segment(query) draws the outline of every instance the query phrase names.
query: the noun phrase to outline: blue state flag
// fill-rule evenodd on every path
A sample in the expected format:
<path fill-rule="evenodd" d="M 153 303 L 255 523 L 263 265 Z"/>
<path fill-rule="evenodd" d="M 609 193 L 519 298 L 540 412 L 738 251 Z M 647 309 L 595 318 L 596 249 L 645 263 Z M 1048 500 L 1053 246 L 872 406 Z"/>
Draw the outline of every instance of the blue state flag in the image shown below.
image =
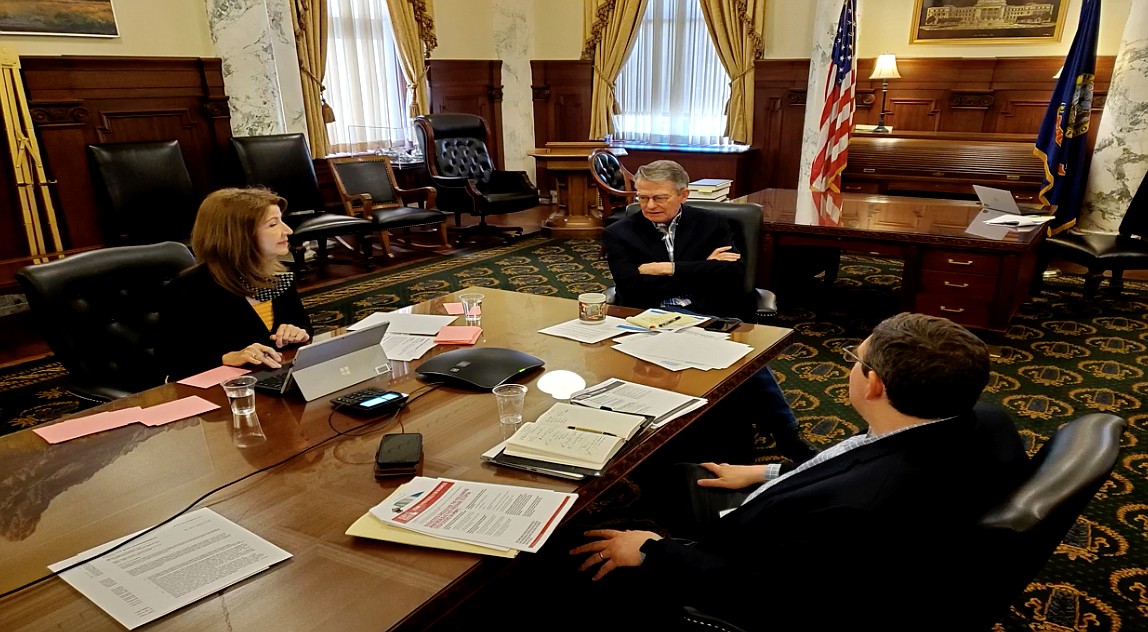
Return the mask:
<path fill-rule="evenodd" d="M 1078 27 L 1066 58 L 1035 144 L 1034 154 L 1044 162 L 1044 182 L 1040 194 L 1040 202 L 1056 206 L 1055 217 L 1048 227 L 1051 235 L 1073 227 L 1079 213 L 1085 191 L 1090 156 L 1087 144 L 1094 87 L 1101 0 L 1084 0 Z"/>

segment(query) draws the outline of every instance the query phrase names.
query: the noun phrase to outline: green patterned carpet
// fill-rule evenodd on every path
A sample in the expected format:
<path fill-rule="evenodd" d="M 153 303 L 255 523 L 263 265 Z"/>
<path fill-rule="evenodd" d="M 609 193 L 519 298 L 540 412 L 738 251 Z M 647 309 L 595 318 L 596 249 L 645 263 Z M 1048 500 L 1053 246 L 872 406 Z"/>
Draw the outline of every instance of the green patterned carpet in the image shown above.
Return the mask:
<path fill-rule="evenodd" d="M 1096 411 L 1112 412 L 1128 419 L 1121 458 L 1113 475 L 1062 544 L 1050 562 L 997 631 L 1093 632 L 1148 629 L 1148 452 L 1142 446 L 1148 439 L 1148 414 L 1141 411 L 1148 394 L 1148 283 L 1128 283 L 1122 299 L 1102 296 L 1091 302 L 1081 300 L 1081 278 L 1064 277 L 1052 280 L 1042 292 L 1025 304 L 1005 335 L 989 341 L 1001 346 L 986 398 L 1010 409 L 1032 453 L 1062 424 L 1079 415 Z M 811 442 L 823 448 L 863 429 L 846 402 L 847 365 L 836 349 L 859 342 L 876 322 L 895 311 L 900 274 L 899 263 L 875 258 L 845 256 L 837 282 L 830 288 L 811 288 L 806 296 L 783 296 L 775 324 L 796 329 L 796 341 L 772 365 Z M 439 296 L 467 286 L 495 287 L 539 294 L 570 297 L 611 284 L 599 242 L 528 237 L 511 246 L 469 252 L 383 272 L 306 293 L 303 300 L 320 331 L 352 322 L 376 310 L 386 310 Z M 77 409 L 82 405 L 58 386 L 65 372 L 51 358 L 0 371 L 0 432 L 19 429 Z M 767 441 L 760 444 L 763 462 L 776 458 Z"/>

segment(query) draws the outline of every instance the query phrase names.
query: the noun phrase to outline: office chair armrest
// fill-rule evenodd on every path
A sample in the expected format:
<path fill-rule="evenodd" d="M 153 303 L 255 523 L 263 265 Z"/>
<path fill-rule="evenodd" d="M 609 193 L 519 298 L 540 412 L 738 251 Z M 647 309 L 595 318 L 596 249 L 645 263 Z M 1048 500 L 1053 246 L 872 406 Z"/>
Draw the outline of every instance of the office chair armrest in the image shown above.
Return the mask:
<path fill-rule="evenodd" d="M 755 299 L 755 315 L 760 318 L 764 318 L 772 316 L 776 314 L 778 310 L 777 305 L 777 297 L 773 292 L 755 287 L 754 295 Z"/>
<path fill-rule="evenodd" d="M 462 189 L 467 187 L 468 183 L 473 180 L 464 177 L 432 175 L 431 178 L 435 185 L 441 188 L 451 188 Z"/>
<path fill-rule="evenodd" d="M 346 199 L 346 206 L 347 214 L 352 216 L 356 214 L 360 215 L 365 219 L 371 220 L 370 212 L 373 206 L 373 199 L 370 194 L 366 193 L 348 195 Z M 356 213 L 356 205 L 358 208 Z"/>
<path fill-rule="evenodd" d="M 404 189 L 395 187 L 395 192 L 403 203 L 412 199 L 419 202 L 425 208 L 435 208 L 437 193 L 435 189 L 431 187 L 420 187 L 412 189 Z"/>

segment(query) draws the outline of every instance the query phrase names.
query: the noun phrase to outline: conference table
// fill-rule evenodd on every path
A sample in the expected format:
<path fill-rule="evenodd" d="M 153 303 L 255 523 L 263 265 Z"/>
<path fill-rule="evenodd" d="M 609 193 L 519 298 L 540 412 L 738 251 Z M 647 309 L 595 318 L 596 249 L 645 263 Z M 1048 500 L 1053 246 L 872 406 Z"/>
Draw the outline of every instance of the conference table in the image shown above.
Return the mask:
<path fill-rule="evenodd" d="M 809 248 L 829 248 L 903 260 L 904 266 L 901 281 L 901 310 L 946 317 L 969 328 L 998 332 L 1007 330 L 1010 321 L 1027 298 L 1038 268 L 1039 248 L 1047 232 L 1042 228 L 1020 231 L 1003 226 L 988 226 L 982 221 L 1002 215 L 974 201 L 851 193 L 844 193 L 840 226 L 821 226 L 796 223 L 797 190 L 788 189 L 765 189 L 730 201 L 760 204 L 764 210 L 757 282 L 764 288 L 775 288 L 787 267 L 787 257 Z"/>
<path fill-rule="evenodd" d="M 254 448 L 236 448 L 229 434 L 231 414 L 221 387 L 203 389 L 171 383 L 77 414 L 157 404 L 194 394 L 222 406 L 218 410 L 153 428 L 135 424 L 52 445 L 27 429 L 0 438 L 0 592 L 6 592 L 49 574 L 46 566 L 170 518 L 205 494 L 264 468 L 269 468 L 198 502 L 293 554 L 289 560 L 148 624 L 153 630 L 418 630 L 431 628 L 458 605 L 479 593 L 485 580 L 512 570 L 516 560 L 408 546 L 344 535 L 351 524 L 408 479 L 376 479 L 373 475 L 374 453 L 382 433 L 419 431 L 424 437 L 424 476 L 530 486 L 579 494 L 565 521 L 569 521 L 788 345 L 793 330 L 745 324 L 730 336 L 754 350 L 727 369 L 670 371 L 612 349 L 611 341 L 589 344 L 538 333 L 539 329 L 577 317 L 577 301 L 487 288 L 469 289 L 403 309 L 413 313 L 446 314 L 443 304 L 470 290 L 485 293 L 479 346 L 512 348 L 540 357 L 546 366 L 518 380 L 529 387 L 523 418 L 534 419 L 556 401 L 537 387 L 539 378 L 558 369 L 576 372 L 590 385 L 614 377 L 709 399 L 709 406 L 634 437 L 600 477 L 576 482 L 483 463 L 479 455 L 501 439 L 494 395 L 447 386 L 427 387 L 414 373 L 421 362 L 453 347 L 439 346 L 412 362 L 391 361 L 392 372 L 309 403 L 296 394 L 279 398 L 258 393 L 256 410 L 268 441 Z M 0 600 L 0 630 L 119 630 L 120 624 L 55 576 Z M 328 399 L 371 385 L 413 394 L 399 417 L 367 431 L 353 431 L 362 421 L 333 411 Z M 637 311 L 611 307 L 612 314 L 623 315 Z M 364 432 L 363 436 L 341 436 L 336 433 Z"/>

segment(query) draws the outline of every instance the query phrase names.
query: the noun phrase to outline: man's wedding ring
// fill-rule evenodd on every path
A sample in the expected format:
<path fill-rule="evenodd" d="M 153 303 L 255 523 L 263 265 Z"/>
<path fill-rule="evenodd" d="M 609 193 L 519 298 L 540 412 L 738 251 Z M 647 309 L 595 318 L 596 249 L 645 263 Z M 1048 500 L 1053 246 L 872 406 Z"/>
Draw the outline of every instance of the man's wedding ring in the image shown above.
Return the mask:
<path fill-rule="evenodd" d="M 598 555 L 601 559 L 603 562 L 607 559 L 601 551 L 600 552 L 599 550 Z"/>

